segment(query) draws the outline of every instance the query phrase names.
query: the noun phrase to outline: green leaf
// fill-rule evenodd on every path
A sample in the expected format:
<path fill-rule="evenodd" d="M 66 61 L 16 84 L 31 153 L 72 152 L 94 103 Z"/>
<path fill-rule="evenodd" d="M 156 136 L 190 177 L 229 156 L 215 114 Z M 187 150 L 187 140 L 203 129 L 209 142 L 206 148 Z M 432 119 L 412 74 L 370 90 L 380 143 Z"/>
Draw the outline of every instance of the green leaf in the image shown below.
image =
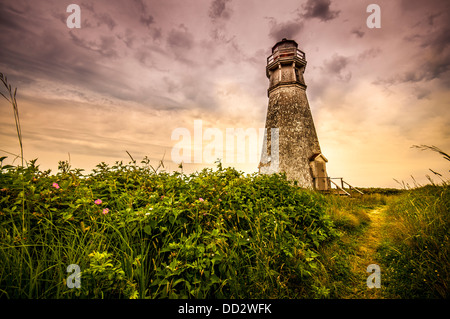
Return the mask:
<path fill-rule="evenodd" d="M 186 280 L 182 278 L 178 279 L 172 284 L 172 287 L 175 287 L 177 284 L 181 282 L 185 282 Z"/>
<path fill-rule="evenodd" d="M 150 225 L 146 225 L 144 228 L 144 232 L 149 235 L 153 234 L 152 233 L 152 227 Z"/>
<path fill-rule="evenodd" d="M 210 282 L 213 284 L 222 282 L 222 281 L 217 275 L 213 274 L 210 278 Z"/>

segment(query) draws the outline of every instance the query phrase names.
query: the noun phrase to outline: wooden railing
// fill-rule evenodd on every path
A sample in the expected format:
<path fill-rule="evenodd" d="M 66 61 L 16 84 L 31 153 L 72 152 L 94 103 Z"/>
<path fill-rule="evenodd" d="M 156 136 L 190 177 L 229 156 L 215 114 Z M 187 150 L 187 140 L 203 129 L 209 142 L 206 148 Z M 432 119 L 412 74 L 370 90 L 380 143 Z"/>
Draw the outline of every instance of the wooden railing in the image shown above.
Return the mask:
<path fill-rule="evenodd" d="M 341 187 L 329 178 L 330 182 L 336 186 L 336 188 L 343 192 L 345 195 L 350 196 L 352 195 L 346 191 L 345 191 L 343 187 Z"/>
<path fill-rule="evenodd" d="M 318 177 L 314 179 L 326 179 L 329 186 L 329 191 L 332 191 L 331 184 L 333 184 L 336 188 L 338 190 L 344 194 L 344 195 L 351 196 L 351 195 L 347 190 L 346 192 L 346 187 L 343 185 L 345 185 L 349 186 L 347 188 L 351 190 L 353 190 L 361 194 L 363 194 L 363 192 L 348 183 L 341 178 L 320 177 Z M 334 181 L 332 180 L 340 180 L 338 181 Z"/>

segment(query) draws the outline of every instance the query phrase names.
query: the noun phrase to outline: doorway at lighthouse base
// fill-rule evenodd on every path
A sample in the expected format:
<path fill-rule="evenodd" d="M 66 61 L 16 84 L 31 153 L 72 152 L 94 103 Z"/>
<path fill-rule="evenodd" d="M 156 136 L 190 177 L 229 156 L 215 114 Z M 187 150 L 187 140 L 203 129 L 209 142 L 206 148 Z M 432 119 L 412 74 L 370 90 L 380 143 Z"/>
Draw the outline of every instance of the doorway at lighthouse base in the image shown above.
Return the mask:
<path fill-rule="evenodd" d="M 328 177 L 326 170 L 326 163 L 329 161 L 323 156 L 322 152 L 314 155 L 309 159 L 310 163 L 311 175 L 313 179 L 313 186 L 315 190 L 322 191 L 329 191 L 331 188 L 331 183 Z"/>

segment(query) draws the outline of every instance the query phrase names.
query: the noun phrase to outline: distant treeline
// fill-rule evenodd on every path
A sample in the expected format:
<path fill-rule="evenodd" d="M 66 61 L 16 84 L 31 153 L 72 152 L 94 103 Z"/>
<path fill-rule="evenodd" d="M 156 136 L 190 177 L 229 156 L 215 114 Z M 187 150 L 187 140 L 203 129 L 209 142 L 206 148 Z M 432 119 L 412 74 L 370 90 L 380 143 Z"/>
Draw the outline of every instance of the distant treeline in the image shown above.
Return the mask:
<path fill-rule="evenodd" d="M 405 189 L 387 188 L 368 188 L 356 187 L 365 194 L 373 194 L 392 195 L 396 195 L 404 193 L 406 191 Z"/>

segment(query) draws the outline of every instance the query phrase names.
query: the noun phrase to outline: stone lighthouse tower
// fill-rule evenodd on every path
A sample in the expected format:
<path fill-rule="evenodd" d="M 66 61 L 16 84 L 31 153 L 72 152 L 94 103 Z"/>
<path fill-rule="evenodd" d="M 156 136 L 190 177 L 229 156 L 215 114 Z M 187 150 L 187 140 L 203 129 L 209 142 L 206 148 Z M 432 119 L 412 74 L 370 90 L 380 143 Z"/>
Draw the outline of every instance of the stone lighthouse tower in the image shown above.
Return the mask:
<path fill-rule="evenodd" d="M 322 155 L 306 93 L 306 86 L 303 75 L 307 63 L 304 52 L 298 49 L 298 44 L 293 40 L 284 39 L 273 46 L 272 53 L 267 59 L 266 75 L 269 79 L 269 85 L 268 94 L 269 100 L 265 127 L 266 131 L 261 159 L 259 166 L 259 172 L 265 174 L 276 172 L 284 172 L 289 180 L 297 181 L 298 185 L 302 187 L 323 190 L 329 190 L 329 181 L 326 171 L 326 165 L 327 159 Z"/>

